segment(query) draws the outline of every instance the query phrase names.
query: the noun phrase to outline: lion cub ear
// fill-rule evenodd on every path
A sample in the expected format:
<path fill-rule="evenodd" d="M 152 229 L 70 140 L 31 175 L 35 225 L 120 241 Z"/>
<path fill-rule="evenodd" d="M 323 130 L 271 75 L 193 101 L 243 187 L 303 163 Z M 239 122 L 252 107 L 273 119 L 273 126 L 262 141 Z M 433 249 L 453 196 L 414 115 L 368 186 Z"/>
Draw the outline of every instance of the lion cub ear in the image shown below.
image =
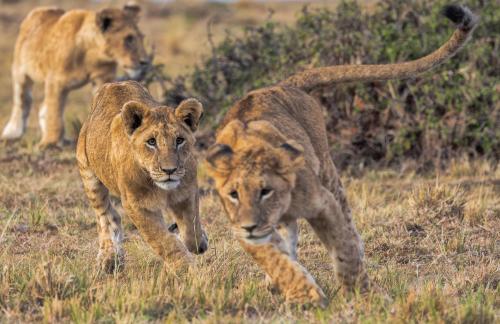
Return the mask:
<path fill-rule="evenodd" d="M 113 14 L 112 9 L 107 8 L 99 11 L 96 15 L 96 23 L 99 29 L 104 33 L 110 29 L 112 27 L 113 23 Z"/>
<path fill-rule="evenodd" d="M 131 19 L 135 21 L 136 23 L 139 19 L 139 15 L 141 11 L 141 9 L 140 5 L 134 2 L 130 2 L 126 4 L 125 4 L 123 8 L 123 10 L 125 14 L 126 17 Z"/>
<path fill-rule="evenodd" d="M 121 114 L 122 118 L 124 127 L 127 135 L 131 136 L 135 130 L 141 126 L 145 117 L 149 112 L 149 107 L 148 107 L 142 103 L 135 101 L 129 101 L 122 107 Z"/>
<path fill-rule="evenodd" d="M 216 173 L 221 174 L 225 174 L 230 172 L 234 153 L 230 146 L 225 144 L 220 144 L 216 143 L 209 148 L 206 158 L 206 160 L 208 163 L 208 173 L 212 176 Z"/>
<path fill-rule="evenodd" d="M 304 150 L 300 144 L 293 140 L 289 140 L 282 144 L 278 148 L 278 154 L 282 157 L 280 160 L 280 172 L 285 173 L 294 172 L 303 167 L 305 163 L 303 152 Z"/>
<path fill-rule="evenodd" d="M 175 115 L 178 119 L 186 124 L 190 128 L 192 132 L 196 131 L 199 125 L 200 120 L 203 114 L 203 107 L 201 103 L 197 100 L 193 98 L 183 100 L 175 110 Z"/>
<path fill-rule="evenodd" d="M 225 125 L 221 131 L 217 135 L 217 140 L 216 138 L 217 143 L 224 144 L 235 147 L 239 138 L 243 137 L 245 134 L 245 130 L 247 126 L 239 120 L 233 120 L 226 125 Z"/>

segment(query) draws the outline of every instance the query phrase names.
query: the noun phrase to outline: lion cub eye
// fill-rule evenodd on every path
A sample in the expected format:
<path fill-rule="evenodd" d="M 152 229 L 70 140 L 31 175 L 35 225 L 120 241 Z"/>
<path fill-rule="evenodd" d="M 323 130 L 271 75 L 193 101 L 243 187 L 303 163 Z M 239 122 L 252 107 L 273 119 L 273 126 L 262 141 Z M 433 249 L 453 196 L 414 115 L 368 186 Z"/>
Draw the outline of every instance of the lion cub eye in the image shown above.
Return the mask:
<path fill-rule="evenodd" d="M 271 196 L 273 192 L 273 190 L 269 188 L 263 188 L 261 191 L 260 195 L 261 199 L 265 199 Z"/>
<path fill-rule="evenodd" d="M 157 142 L 156 143 L 156 139 L 155 138 L 152 138 L 148 139 L 146 143 L 147 143 L 148 146 L 155 147 Z"/>
<path fill-rule="evenodd" d="M 234 190 L 230 192 L 229 195 L 232 199 L 237 200 L 238 198 L 238 192 Z"/>
<path fill-rule="evenodd" d="M 178 146 L 182 145 L 185 141 L 185 139 L 181 137 L 177 137 L 176 140 L 176 145 Z"/>
<path fill-rule="evenodd" d="M 126 46 L 130 46 L 133 45 L 135 39 L 133 35 L 128 35 L 125 39 L 124 41 Z"/>

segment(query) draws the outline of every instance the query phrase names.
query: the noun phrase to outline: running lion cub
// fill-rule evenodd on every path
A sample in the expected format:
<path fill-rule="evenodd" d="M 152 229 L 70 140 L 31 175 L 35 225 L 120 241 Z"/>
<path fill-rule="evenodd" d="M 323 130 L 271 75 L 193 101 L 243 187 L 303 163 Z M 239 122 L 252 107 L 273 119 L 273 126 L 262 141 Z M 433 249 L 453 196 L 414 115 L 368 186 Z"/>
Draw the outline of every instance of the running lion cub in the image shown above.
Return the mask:
<path fill-rule="evenodd" d="M 96 94 L 89 117 L 82 127 L 77 144 L 77 160 L 84 187 L 90 203 L 96 214 L 99 234 L 99 250 L 98 259 L 105 270 L 112 271 L 123 263 L 123 254 L 122 245 L 123 233 L 120 217 L 111 204 L 109 197 L 110 193 L 119 198 L 126 212 L 145 240 L 166 263 L 174 267 L 188 265 L 192 258 L 188 250 L 196 254 L 205 252 L 208 247 L 208 241 L 200 223 L 198 207 L 197 162 L 194 152 L 195 139 L 193 133 L 197 128 L 203 109 L 200 103 L 194 99 L 185 100 L 175 109 L 157 103 L 141 85 L 134 81 L 104 84 Z M 183 242 L 170 232 L 163 218 L 165 212 L 172 214 L 176 220 Z"/>
<path fill-rule="evenodd" d="M 363 245 L 354 223 L 345 193 L 330 154 L 322 109 L 319 103 L 306 92 L 321 86 L 327 86 L 342 82 L 385 80 L 410 77 L 434 67 L 452 56 L 466 43 L 478 20 L 468 8 L 460 6 L 447 6 L 443 13 L 457 25 L 457 29 L 448 41 L 436 51 L 415 61 L 383 65 L 348 65 L 311 69 L 295 75 L 275 86 L 252 91 L 229 110 L 218 130 L 216 142 L 209 150 L 207 157 L 207 165 L 236 236 L 243 247 L 263 269 L 289 302 L 320 304 L 325 307 L 327 301 L 326 296 L 308 272 L 297 261 L 297 220 L 302 217 L 310 224 L 330 254 L 335 264 L 335 272 L 341 284 L 349 290 L 356 288 L 366 292 L 370 286 L 363 259 Z"/>

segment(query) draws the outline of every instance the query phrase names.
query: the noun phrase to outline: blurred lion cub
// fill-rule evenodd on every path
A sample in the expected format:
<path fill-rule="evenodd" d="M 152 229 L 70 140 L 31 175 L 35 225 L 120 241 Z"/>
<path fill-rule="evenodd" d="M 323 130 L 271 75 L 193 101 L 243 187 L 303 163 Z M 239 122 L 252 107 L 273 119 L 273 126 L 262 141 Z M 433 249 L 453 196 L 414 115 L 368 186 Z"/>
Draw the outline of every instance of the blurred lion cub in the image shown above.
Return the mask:
<path fill-rule="evenodd" d="M 126 5 L 123 9 L 107 8 L 96 12 L 85 10 L 72 10 L 67 12 L 56 7 L 43 7 L 32 10 L 21 24 L 19 34 L 16 42 L 12 67 L 13 95 L 13 107 L 10 118 L 1 135 L 2 139 L 18 139 L 23 135 L 32 103 L 31 91 L 34 82 L 44 83 L 44 100 L 39 112 L 39 122 L 42 133 L 41 147 L 56 145 L 62 139 L 64 130 L 63 121 L 63 112 L 66 98 L 69 92 L 91 82 L 95 89 L 106 82 L 115 81 L 117 66 L 122 67 L 133 80 L 141 78 L 150 64 L 151 57 L 146 53 L 143 44 L 143 36 L 137 25 L 139 17 L 140 7 L 136 5 Z"/>

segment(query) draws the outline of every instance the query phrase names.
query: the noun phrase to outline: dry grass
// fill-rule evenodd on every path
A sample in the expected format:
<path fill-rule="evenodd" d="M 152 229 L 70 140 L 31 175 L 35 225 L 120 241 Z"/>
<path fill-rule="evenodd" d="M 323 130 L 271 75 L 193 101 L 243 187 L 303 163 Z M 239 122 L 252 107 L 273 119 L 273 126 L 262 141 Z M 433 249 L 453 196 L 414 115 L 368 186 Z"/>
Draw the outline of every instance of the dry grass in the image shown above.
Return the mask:
<path fill-rule="evenodd" d="M 469 162 L 466 170 L 463 163 L 438 177 L 398 174 L 392 171 L 373 171 L 358 179 L 344 179 L 357 224 L 365 242 L 369 275 L 383 291 L 366 296 L 345 296 L 339 293 L 328 256 L 307 225 L 302 222 L 300 231 L 299 258 L 310 269 L 332 301 L 327 310 L 311 309 L 304 311 L 284 306 L 282 298 L 269 292 L 266 287 L 263 274 L 233 240 L 218 200 L 210 194 L 204 196 L 201 203 L 203 222 L 209 234 L 211 247 L 205 255 L 197 258 L 197 268 L 186 274 L 165 273 L 161 263 L 142 240 L 132 225 L 125 219 L 127 262 L 124 272 L 113 275 L 100 274 L 95 267 L 97 240 L 94 215 L 88 206 L 78 177 L 72 150 L 42 153 L 23 143 L 15 147 L 1 147 L 0 162 L 0 321 L 73 321 L 77 322 L 196 321 L 208 322 L 233 321 L 303 321 L 428 322 L 460 322 L 481 323 L 498 321 L 499 291 L 500 173 L 482 162 Z"/>
<path fill-rule="evenodd" d="M 125 219 L 127 264 L 124 272 L 107 276 L 96 271 L 97 236 L 93 212 L 88 207 L 76 169 L 73 149 L 40 153 L 35 147 L 38 131 L 33 117 L 28 135 L 14 145 L 0 143 L 0 322 L 38 321 L 53 322 L 135 322 L 156 321 L 179 322 L 341 322 L 457 322 L 476 323 L 499 322 L 499 294 L 500 172 L 481 161 L 458 161 L 443 174 L 423 177 L 409 171 L 402 174 L 391 171 L 370 171 L 362 177 L 344 179 L 358 228 L 364 238 L 369 275 L 382 290 L 367 296 L 346 296 L 339 293 L 329 258 L 308 226 L 302 222 L 300 230 L 299 258 L 318 280 L 332 302 L 326 310 L 314 309 L 301 310 L 283 305 L 283 299 L 267 290 L 262 273 L 232 239 L 218 200 L 209 194 L 203 197 L 201 203 L 203 222 L 210 237 L 210 250 L 198 259 L 197 268 L 186 274 L 165 273 L 162 265 L 129 222 Z M 145 29 L 157 40 L 158 56 L 175 75 L 209 49 L 205 41 L 207 15 L 204 7 L 187 6 L 149 15 Z M 0 23 L 2 27 L 0 71 L 0 126 L 7 120 L 11 101 L 9 67 L 17 23 L 32 6 L 32 1 L 19 4 L 1 4 Z M 266 10 L 262 5 L 237 4 L 226 11 L 211 7 L 209 12 L 221 12 L 214 34 L 219 37 L 227 26 L 236 31 L 244 24 L 265 20 Z M 86 88 L 71 95 L 66 116 L 68 126 L 86 116 L 90 90 Z M 297 6 L 281 7 L 278 18 L 286 22 L 292 19 Z M 40 102 L 40 91 L 36 91 L 36 100 Z"/>

